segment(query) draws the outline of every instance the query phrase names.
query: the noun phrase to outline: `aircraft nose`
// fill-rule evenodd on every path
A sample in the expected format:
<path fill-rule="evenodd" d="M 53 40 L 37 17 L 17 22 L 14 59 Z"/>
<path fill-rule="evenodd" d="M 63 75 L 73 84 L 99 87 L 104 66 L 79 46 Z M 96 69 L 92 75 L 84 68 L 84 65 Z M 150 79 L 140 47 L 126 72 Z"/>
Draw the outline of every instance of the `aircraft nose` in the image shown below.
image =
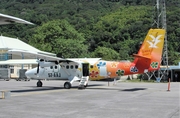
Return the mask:
<path fill-rule="evenodd" d="M 33 71 L 31 70 L 27 70 L 25 73 L 26 77 L 30 77 L 29 78 L 33 76 Z"/>

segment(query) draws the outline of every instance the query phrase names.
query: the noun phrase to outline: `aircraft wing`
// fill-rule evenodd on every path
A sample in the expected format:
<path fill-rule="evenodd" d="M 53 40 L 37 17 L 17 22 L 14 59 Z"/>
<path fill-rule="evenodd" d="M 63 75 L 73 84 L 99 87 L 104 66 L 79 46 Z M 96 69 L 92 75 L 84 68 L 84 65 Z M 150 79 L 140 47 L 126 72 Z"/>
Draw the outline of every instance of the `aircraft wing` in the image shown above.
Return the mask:
<path fill-rule="evenodd" d="M 46 54 L 43 54 L 43 52 L 36 52 L 24 50 L 8 50 L 7 53 L 12 54 L 23 56 L 32 57 L 30 58 L 39 59 L 43 59 L 47 61 L 58 61 L 59 63 L 64 62 L 77 62 L 69 59 L 60 58 L 55 56 L 51 56 Z"/>
<path fill-rule="evenodd" d="M 2 14 L 0 12 L 0 25 L 8 24 L 17 23 L 29 24 L 33 25 L 33 23 L 27 21 L 19 18 L 8 15 Z"/>

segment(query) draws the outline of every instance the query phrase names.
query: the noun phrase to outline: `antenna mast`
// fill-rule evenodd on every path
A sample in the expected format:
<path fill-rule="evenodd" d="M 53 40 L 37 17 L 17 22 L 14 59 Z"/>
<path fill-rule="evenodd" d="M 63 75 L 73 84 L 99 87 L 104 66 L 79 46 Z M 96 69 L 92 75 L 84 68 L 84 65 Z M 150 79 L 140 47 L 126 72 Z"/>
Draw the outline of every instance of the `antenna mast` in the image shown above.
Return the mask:
<path fill-rule="evenodd" d="M 163 0 L 156 0 L 156 5 L 154 7 L 155 11 L 154 9 L 154 21 L 152 25 L 153 28 L 160 28 L 165 29 L 166 33 L 165 34 L 164 45 L 162 58 L 161 63 L 163 65 L 167 67 L 164 69 L 162 69 L 158 70 L 158 79 L 159 77 L 161 81 L 162 77 L 164 80 L 168 78 L 165 77 L 168 77 L 168 50 L 167 45 L 168 47 L 167 42 L 167 31 L 166 16 L 166 4 L 165 2 L 167 1 Z M 153 75 L 157 78 L 154 73 L 156 73 L 154 72 L 152 73 L 146 73 L 148 77 L 148 81 L 149 80 L 153 77 Z"/>

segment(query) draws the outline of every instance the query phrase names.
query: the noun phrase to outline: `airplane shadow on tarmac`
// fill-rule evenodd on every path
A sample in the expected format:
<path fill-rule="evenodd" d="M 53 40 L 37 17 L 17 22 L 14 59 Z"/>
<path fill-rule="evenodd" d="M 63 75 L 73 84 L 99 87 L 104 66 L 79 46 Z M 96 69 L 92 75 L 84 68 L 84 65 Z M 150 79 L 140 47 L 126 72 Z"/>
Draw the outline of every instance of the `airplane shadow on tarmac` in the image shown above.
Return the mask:
<path fill-rule="evenodd" d="M 31 88 L 35 88 L 35 89 L 29 89 L 15 90 L 11 90 L 11 92 L 30 92 L 41 91 L 54 90 L 63 89 L 63 87 L 55 87 L 45 86 L 40 88 L 36 87 L 36 89 L 34 86 Z"/>
<path fill-rule="evenodd" d="M 27 86 L 25 87 L 30 87 L 33 89 L 29 89 L 15 90 L 11 90 L 11 92 L 34 92 L 43 91 L 56 90 L 64 90 L 64 87 L 57 87 L 47 86 L 39 87 L 31 86 Z M 103 84 L 98 84 L 94 85 L 88 85 L 88 87 L 99 86 L 103 86 Z M 78 89 L 78 86 L 72 86 L 71 89 L 68 90 L 75 89 Z M 65 89 L 67 90 L 69 89 Z"/>
<path fill-rule="evenodd" d="M 146 90 L 148 88 L 132 88 L 128 89 L 124 89 L 120 91 L 127 91 L 131 92 L 143 90 Z"/>
<path fill-rule="evenodd" d="M 89 88 L 89 86 L 85 89 L 90 89 L 103 90 L 114 90 L 128 92 L 133 92 L 137 91 L 146 90 L 148 88 L 135 88 L 123 89 L 119 87 L 118 89 L 118 87 L 114 88 L 113 86 L 113 88 L 109 87 L 111 88 L 106 87 L 102 88 L 96 88 L 92 87 L 94 88 Z"/>
<path fill-rule="evenodd" d="M 89 86 L 84 89 L 80 89 L 83 90 L 89 89 L 94 90 L 92 89 L 97 90 L 114 90 L 128 92 L 132 92 L 145 90 L 148 88 L 133 88 L 123 89 L 120 87 L 104 87 L 103 88 L 104 84 L 90 84 L 92 85 L 87 85 Z M 11 92 L 17 92 L 21 93 L 22 92 L 34 92 L 43 91 L 58 90 L 64 90 L 64 87 L 59 87 L 47 86 L 39 87 L 31 86 L 27 86 L 28 88 L 31 87 L 30 89 L 14 90 L 11 90 Z M 68 90 L 74 89 L 77 89 L 78 91 L 78 86 L 72 86 L 72 88 Z M 65 89 L 67 90 L 69 89 Z"/>

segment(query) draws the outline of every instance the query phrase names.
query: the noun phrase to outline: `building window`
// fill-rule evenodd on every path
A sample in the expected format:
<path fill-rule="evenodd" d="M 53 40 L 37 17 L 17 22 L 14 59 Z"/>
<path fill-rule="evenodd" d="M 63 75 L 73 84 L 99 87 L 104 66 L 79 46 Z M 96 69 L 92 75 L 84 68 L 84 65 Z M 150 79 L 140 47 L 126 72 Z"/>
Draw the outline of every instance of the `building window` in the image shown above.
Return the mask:
<path fill-rule="evenodd" d="M 14 66 L 11 66 L 10 69 L 10 73 L 13 74 L 14 74 Z"/>
<path fill-rule="evenodd" d="M 0 54 L 0 60 L 2 61 L 10 59 L 12 59 L 12 54 L 4 53 L 5 54 Z"/>
<path fill-rule="evenodd" d="M 9 65 L 0 65 L 0 68 L 9 68 Z"/>

